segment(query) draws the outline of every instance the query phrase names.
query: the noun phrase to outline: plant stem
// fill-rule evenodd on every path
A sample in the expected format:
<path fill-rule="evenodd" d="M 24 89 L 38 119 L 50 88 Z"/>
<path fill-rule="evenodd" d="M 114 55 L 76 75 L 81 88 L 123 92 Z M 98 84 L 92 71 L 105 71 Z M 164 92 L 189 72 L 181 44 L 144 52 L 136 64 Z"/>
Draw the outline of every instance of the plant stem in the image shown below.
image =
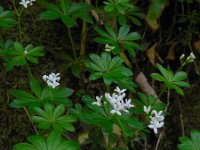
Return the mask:
<path fill-rule="evenodd" d="M 155 150 L 158 150 L 159 144 L 161 140 L 162 136 L 163 138 L 164 131 L 163 129 L 159 135 L 156 145 Z M 170 90 L 168 87 L 167 94 L 167 105 L 164 111 L 165 112 L 166 112 L 170 104 Z"/>
<path fill-rule="evenodd" d="M 123 130 L 121 131 L 125 131 L 124 127 L 121 122 L 119 118 L 117 116 L 117 120 L 122 129 Z M 126 147 L 128 147 L 127 144 L 128 146 L 128 141 L 127 137 L 128 137 L 126 133 L 124 132 L 125 140 Z"/>
<path fill-rule="evenodd" d="M 75 48 L 74 43 L 72 37 L 71 31 L 69 27 L 68 30 L 68 36 L 69 36 L 72 47 L 73 54 L 75 59 L 77 59 L 76 51 Z"/>
<path fill-rule="evenodd" d="M 162 96 L 166 89 L 166 87 L 164 87 L 156 98 L 154 102 L 154 103 L 157 102 L 158 99 Z"/>
<path fill-rule="evenodd" d="M 180 116 L 180 120 L 181 126 L 182 136 L 185 136 L 184 121 L 183 119 L 182 108 L 180 99 L 178 100 L 179 104 Z"/>
<path fill-rule="evenodd" d="M 167 94 L 167 106 L 164 111 L 168 111 L 167 110 L 170 104 L 170 93 L 171 93 L 169 88 L 168 87 Z"/>
<path fill-rule="evenodd" d="M 82 23 L 82 31 L 81 42 L 80 55 L 85 55 L 86 52 L 85 51 L 86 44 L 87 30 L 87 24 L 84 20 Z"/>
<path fill-rule="evenodd" d="M 21 12 L 17 11 L 19 10 L 17 9 L 15 4 L 13 0 L 12 2 L 13 6 L 18 17 L 18 21 L 17 24 L 18 22 L 18 27 L 19 33 L 20 43 L 23 44 L 22 34 L 20 33 L 22 33 L 21 20 L 21 15 L 23 11 L 23 8 Z"/>
<path fill-rule="evenodd" d="M 50 87 L 51 100 L 51 101 L 53 105 L 53 99 L 52 88 Z"/>
<path fill-rule="evenodd" d="M 18 25 L 19 33 L 20 43 L 23 44 L 22 36 L 21 32 L 22 34 L 21 21 L 21 16 L 22 15 L 18 16 Z"/>
<path fill-rule="evenodd" d="M 32 74 L 29 66 L 27 62 L 26 61 L 26 65 L 30 78 L 33 79 L 33 75 Z"/>
<path fill-rule="evenodd" d="M 131 69 L 132 69 L 132 64 L 131 63 L 123 51 L 119 52 L 120 56 L 124 59 L 125 64 Z"/>
<path fill-rule="evenodd" d="M 27 107 L 23 107 L 23 108 L 25 111 L 25 112 L 27 115 L 33 127 L 36 134 L 38 135 L 38 133 L 37 129 L 32 121 L 31 117 L 27 109 L 25 108 Z"/>

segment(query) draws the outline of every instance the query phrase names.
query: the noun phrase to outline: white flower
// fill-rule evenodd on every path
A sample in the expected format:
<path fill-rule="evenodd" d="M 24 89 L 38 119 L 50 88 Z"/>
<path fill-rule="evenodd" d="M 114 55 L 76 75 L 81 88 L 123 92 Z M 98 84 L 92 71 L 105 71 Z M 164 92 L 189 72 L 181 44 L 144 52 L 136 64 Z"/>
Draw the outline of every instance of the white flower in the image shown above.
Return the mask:
<path fill-rule="evenodd" d="M 157 134 L 158 130 L 158 128 L 159 128 L 163 127 L 164 123 L 165 122 L 160 122 L 155 119 L 157 118 L 152 118 L 151 122 L 150 120 L 150 125 L 147 126 L 152 129 L 153 129 L 155 134 Z"/>
<path fill-rule="evenodd" d="M 148 106 L 144 106 L 143 109 L 145 113 L 146 111 L 147 115 L 151 110 L 151 106 L 146 107 Z"/>
<path fill-rule="evenodd" d="M 154 110 L 151 112 L 150 120 L 151 118 L 150 123 L 148 126 L 149 128 L 153 129 L 155 134 L 157 134 L 158 130 L 158 128 L 159 128 L 163 127 L 164 123 L 164 118 L 163 111 L 156 112 L 158 111 Z M 148 110 L 148 108 L 145 109 Z"/>
<path fill-rule="evenodd" d="M 121 116 L 120 107 L 119 108 L 116 104 L 112 104 L 112 105 L 114 109 L 113 109 L 109 112 L 112 114 L 117 114 Z"/>
<path fill-rule="evenodd" d="M 44 74 L 43 79 L 47 84 L 48 86 L 54 89 L 56 87 L 60 85 L 61 84 L 57 81 L 60 81 L 60 76 L 59 78 L 60 73 L 54 74 L 56 73 L 52 73 L 50 74 L 48 75 L 50 76 L 45 75 Z"/>
<path fill-rule="evenodd" d="M 127 107 L 129 109 L 133 107 L 135 107 L 135 106 L 131 104 L 131 99 L 127 100 L 126 98 L 125 101 L 125 105 L 124 103 L 125 107 Z"/>
<path fill-rule="evenodd" d="M 127 89 L 120 90 L 119 86 L 118 88 L 117 86 L 115 90 L 113 90 L 117 93 L 113 93 L 111 97 L 110 93 L 105 93 L 105 97 L 106 99 L 111 105 L 113 107 L 111 111 L 109 112 L 112 114 L 114 114 L 121 115 L 121 111 L 123 111 L 127 113 L 128 113 L 130 112 L 126 109 L 130 109 L 130 108 L 135 106 L 131 104 L 131 99 L 127 100 L 126 98 L 124 101 L 124 97 L 127 95 L 124 93 L 126 90 Z"/>
<path fill-rule="evenodd" d="M 187 60 L 186 58 L 187 63 L 193 62 L 196 57 L 195 56 L 192 51 L 189 56 L 187 58 Z"/>
<path fill-rule="evenodd" d="M 164 117 L 162 113 L 164 112 L 162 111 L 156 112 L 158 111 L 154 110 L 150 113 L 155 116 L 151 116 L 154 118 L 158 121 L 163 121 L 164 119 Z"/>
<path fill-rule="evenodd" d="M 21 2 L 19 4 L 24 6 L 26 9 L 30 3 L 30 1 L 28 0 L 21 0 Z"/>
<path fill-rule="evenodd" d="M 113 50 L 115 47 L 113 46 L 111 46 L 107 44 L 105 46 L 105 51 L 109 52 Z"/>
<path fill-rule="evenodd" d="M 117 87 L 113 90 L 115 91 L 119 94 L 122 95 L 120 94 L 125 94 L 124 91 L 125 93 L 126 89 L 119 90 L 121 89 L 118 87 Z"/>
<path fill-rule="evenodd" d="M 180 57 L 180 60 L 183 66 L 194 61 L 196 57 L 195 56 L 193 52 L 191 52 L 189 56 L 185 59 L 185 55 L 183 53 Z"/>
<path fill-rule="evenodd" d="M 108 102 L 112 104 L 112 103 L 116 103 L 116 98 L 118 97 L 112 97 L 109 93 L 105 93 L 105 97 Z"/>
<path fill-rule="evenodd" d="M 93 105 L 102 106 L 101 99 L 102 101 L 102 96 L 98 97 L 100 96 L 96 96 L 96 100 L 98 101 L 92 103 Z"/>
<path fill-rule="evenodd" d="M 35 3 L 35 0 L 22 0 L 20 1 L 22 2 L 18 3 L 26 8 L 29 6 L 27 5 L 32 5 L 34 1 Z"/>

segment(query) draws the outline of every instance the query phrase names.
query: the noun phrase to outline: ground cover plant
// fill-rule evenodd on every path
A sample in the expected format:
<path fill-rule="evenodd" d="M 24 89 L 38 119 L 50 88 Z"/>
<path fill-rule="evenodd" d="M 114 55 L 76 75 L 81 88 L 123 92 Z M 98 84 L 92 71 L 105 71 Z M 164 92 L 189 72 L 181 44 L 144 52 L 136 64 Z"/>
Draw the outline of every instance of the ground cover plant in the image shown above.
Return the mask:
<path fill-rule="evenodd" d="M 199 14 L 200 2 L 196 0 L 177 0 L 173 1 L 165 0 L 140 1 L 134 0 L 105 0 L 101 1 L 79 0 L 10 0 L 0 2 L 0 65 L 1 69 L 0 94 L 1 109 L 0 142 L 0 149 L 29 150 L 72 150 L 85 149 L 94 150 L 98 149 L 117 150 L 139 149 L 149 150 L 153 149 L 158 150 L 172 149 L 189 150 L 199 150 L 200 146 L 200 113 L 200 97 L 199 93 L 200 87 L 200 67 L 200 36 L 199 27 L 200 23 Z"/>

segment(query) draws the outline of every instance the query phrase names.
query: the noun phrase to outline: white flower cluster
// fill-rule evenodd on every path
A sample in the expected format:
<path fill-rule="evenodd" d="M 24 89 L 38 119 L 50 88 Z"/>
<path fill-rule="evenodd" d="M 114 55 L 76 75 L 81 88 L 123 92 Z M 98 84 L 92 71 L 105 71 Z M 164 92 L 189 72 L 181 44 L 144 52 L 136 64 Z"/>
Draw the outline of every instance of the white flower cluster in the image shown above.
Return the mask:
<path fill-rule="evenodd" d="M 150 119 L 150 124 L 147 126 L 152 129 L 153 129 L 155 134 L 159 133 L 158 132 L 158 129 L 162 127 L 163 127 L 164 123 L 164 118 L 163 111 L 156 112 L 158 111 L 154 110 L 151 112 L 150 118 L 151 120 Z M 144 113 L 145 111 L 148 115 L 151 110 L 151 106 L 144 106 Z"/>
<path fill-rule="evenodd" d="M 180 57 L 180 59 L 181 63 L 185 65 L 185 64 L 193 62 L 196 57 L 195 56 L 192 51 L 189 56 L 185 59 L 185 54 L 182 54 Z"/>
<path fill-rule="evenodd" d="M 105 51 L 109 52 L 113 50 L 114 49 L 116 48 L 113 46 L 108 45 L 110 44 L 106 44 L 105 47 Z"/>
<path fill-rule="evenodd" d="M 49 76 L 45 75 L 44 74 L 43 79 L 47 84 L 48 86 L 54 89 L 56 87 L 60 85 L 59 80 L 60 82 L 60 76 L 59 78 L 60 73 L 54 74 L 56 73 L 53 73 L 49 74 Z"/>
<path fill-rule="evenodd" d="M 109 112 L 112 114 L 114 114 L 121 115 L 121 111 L 123 111 L 127 113 L 130 112 L 126 109 L 129 109 L 135 106 L 131 104 L 131 99 L 125 99 L 124 101 L 124 99 L 126 95 L 124 92 L 127 90 L 125 89 L 120 90 L 119 86 L 118 88 L 117 86 L 115 90 L 115 94 L 114 92 L 111 97 L 110 93 L 105 93 L 105 97 L 107 101 L 111 104 L 112 108 L 113 109 Z M 98 106 L 102 106 L 102 96 L 100 97 L 97 96 L 96 99 L 98 101 L 94 102 L 93 103 L 93 104 Z"/>
<path fill-rule="evenodd" d="M 25 7 L 26 8 L 29 6 L 27 5 L 32 5 L 34 1 L 35 3 L 35 0 L 34 0 L 21 0 L 19 4 Z"/>

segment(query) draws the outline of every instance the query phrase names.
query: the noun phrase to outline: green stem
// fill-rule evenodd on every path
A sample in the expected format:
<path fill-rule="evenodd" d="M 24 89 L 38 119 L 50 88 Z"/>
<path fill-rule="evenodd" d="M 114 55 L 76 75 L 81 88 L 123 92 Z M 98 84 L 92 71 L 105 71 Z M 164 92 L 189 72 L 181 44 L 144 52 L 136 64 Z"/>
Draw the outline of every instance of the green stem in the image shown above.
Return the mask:
<path fill-rule="evenodd" d="M 72 47 L 73 54 L 75 59 L 77 59 L 76 51 L 75 48 L 74 43 L 72 37 L 71 31 L 69 27 L 68 30 L 68 36 L 69 36 Z"/>
<path fill-rule="evenodd" d="M 50 89 L 51 99 L 52 105 L 53 103 L 53 98 L 52 89 L 53 88 L 49 87 Z"/>
<path fill-rule="evenodd" d="M 22 11 L 19 12 L 18 9 L 17 9 L 15 4 L 13 0 L 12 2 L 13 6 L 18 17 L 18 21 L 17 24 L 18 22 L 18 27 L 19 33 L 20 43 L 23 44 L 22 33 L 21 20 L 21 15 L 23 11 L 23 8 Z"/>
<path fill-rule="evenodd" d="M 33 127 L 36 134 L 38 135 L 38 133 L 37 129 L 32 121 L 31 116 L 26 108 L 27 107 L 23 107 L 25 111 L 25 112 L 27 115 Z"/>
<path fill-rule="evenodd" d="M 21 21 L 21 16 L 22 15 L 18 16 L 18 25 L 19 33 L 20 43 L 23 44 L 22 35 Z"/>
<path fill-rule="evenodd" d="M 166 87 L 164 87 L 156 98 L 154 102 L 154 103 L 162 96 L 166 89 Z"/>
<path fill-rule="evenodd" d="M 124 127 L 121 122 L 119 118 L 117 116 L 117 120 L 122 129 L 122 131 L 125 131 Z M 128 138 L 126 137 L 128 137 L 126 133 L 127 132 L 124 132 L 125 140 L 126 148 L 128 144 Z"/>
<path fill-rule="evenodd" d="M 26 65 L 30 78 L 33 79 L 33 75 L 32 74 L 29 66 L 27 62 L 26 61 Z"/>

